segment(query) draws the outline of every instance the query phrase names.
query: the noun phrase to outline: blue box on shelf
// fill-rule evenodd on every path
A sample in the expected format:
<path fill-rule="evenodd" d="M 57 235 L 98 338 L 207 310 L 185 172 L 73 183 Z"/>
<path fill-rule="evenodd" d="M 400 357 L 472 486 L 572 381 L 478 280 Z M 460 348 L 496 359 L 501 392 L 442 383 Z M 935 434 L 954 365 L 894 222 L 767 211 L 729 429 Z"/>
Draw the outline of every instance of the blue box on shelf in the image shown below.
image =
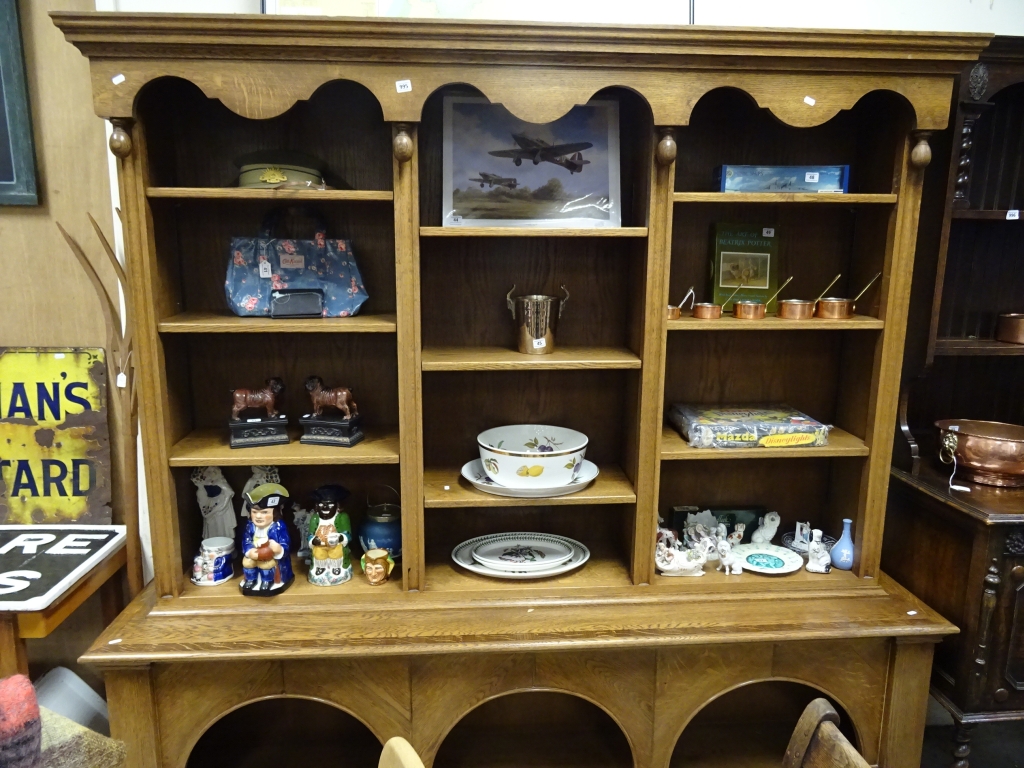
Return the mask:
<path fill-rule="evenodd" d="M 848 192 L 849 174 L 849 165 L 831 166 L 779 166 L 723 165 L 716 168 L 716 182 L 721 192 L 754 193 L 759 192 L 844 193 Z"/>

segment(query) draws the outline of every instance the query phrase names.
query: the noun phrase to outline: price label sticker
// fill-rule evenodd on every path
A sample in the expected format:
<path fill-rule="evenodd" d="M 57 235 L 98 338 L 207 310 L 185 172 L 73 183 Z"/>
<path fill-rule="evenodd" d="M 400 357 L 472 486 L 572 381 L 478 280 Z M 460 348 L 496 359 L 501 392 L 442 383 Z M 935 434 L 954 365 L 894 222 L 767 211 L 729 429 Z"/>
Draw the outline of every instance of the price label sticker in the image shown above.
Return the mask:
<path fill-rule="evenodd" d="M 114 85 L 119 85 L 126 81 L 126 77 L 122 74 L 117 74 L 110 79 Z"/>
<path fill-rule="evenodd" d="M 775 232 L 774 228 L 763 228 L 762 233 L 764 237 L 769 238 L 774 237 Z"/>
<path fill-rule="evenodd" d="M 272 277 L 272 268 L 269 261 L 264 260 L 259 263 L 259 274 L 260 278 L 264 278 L 268 279 Z"/>
<path fill-rule="evenodd" d="M 406 93 L 411 92 L 412 88 L 411 80 L 407 79 L 401 80 L 395 82 L 396 88 L 397 93 Z"/>
<path fill-rule="evenodd" d="M 805 183 L 817 183 L 819 180 L 819 172 L 805 172 Z"/>
<path fill-rule="evenodd" d="M 116 378 L 116 386 L 119 388 L 127 388 L 127 375 L 123 372 L 119 372 Z"/>
<path fill-rule="evenodd" d="M 1006 220 L 1019 220 L 1020 216 L 1020 210 L 1018 209 L 1007 210 L 1006 216 Z"/>
<path fill-rule="evenodd" d="M 532 343 L 534 349 L 540 349 L 546 347 L 546 341 L 543 337 L 538 339 L 534 339 Z"/>
<path fill-rule="evenodd" d="M 462 222 L 462 218 L 460 215 L 454 214 L 451 217 L 451 223 L 454 224 L 461 224 Z"/>
<path fill-rule="evenodd" d="M 805 104 L 806 104 L 813 107 L 816 103 L 816 101 L 813 97 L 809 96 L 805 96 L 803 100 Z"/>

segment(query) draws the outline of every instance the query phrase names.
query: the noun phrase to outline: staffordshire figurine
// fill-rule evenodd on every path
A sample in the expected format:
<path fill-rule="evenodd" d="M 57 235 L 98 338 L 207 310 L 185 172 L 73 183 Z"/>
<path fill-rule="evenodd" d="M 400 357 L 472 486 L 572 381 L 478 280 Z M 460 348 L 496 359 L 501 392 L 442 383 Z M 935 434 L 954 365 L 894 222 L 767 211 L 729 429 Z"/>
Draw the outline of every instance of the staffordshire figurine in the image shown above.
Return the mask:
<path fill-rule="evenodd" d="M 244 595 L 269 596 L 282 593 L 290 586 L 294 578 L 290 558 L 290 540 L 286 525 L 282 517 L 289 498 L 288 490 L 278 484 L 268 483 L 255 488 L 246 495 L 249 520 L 245 526 L 242 538 L 243 570 L 243 579 L 240 583 L 240 589 Z"/>
<path fill-rule="evenodd" d="M 310 583 L 319 586 L 333 586 L 349 581 L 353 573 L 349 545 L 352 540 L 351 522 L 348 513 L 341 510 L 341 506 L 350 495 L 347 489 L 339 485 L 324 485 L 313 493 L 314 507 L 311 512 L 307 529 L 311 555 L 311 562 L 308 576 Z"/>
<path fill-rule="evenodd" d="M 805 567 L 807 571 L 814 573 L 829 573 L 832 567 L 831 562 L 831 556 L 828 549 L 822 540 L 822 531 L 819 529 L 813 529 L 811 533 L 811 540 L 808 546 L 808 560 Z"/>
<path fill-rule="evenodd" d="M 770 511 L 760 519 L 758 528 L 754 532 L 752 536 L 752 542 L 756 544 L 769 544 L 776 534 L 781 521 L 780 515 L 776 512 Z"/>
<path fill-rule="evenodd" d="M 190 476 L 197 489 L 197 500 L 203 519 L 203 539 L 223 537 L 233 540 L 235 535 L 236 519 L 232 501 L 234 493 L 219 467 L 208 466 L 195 468 Z"/>

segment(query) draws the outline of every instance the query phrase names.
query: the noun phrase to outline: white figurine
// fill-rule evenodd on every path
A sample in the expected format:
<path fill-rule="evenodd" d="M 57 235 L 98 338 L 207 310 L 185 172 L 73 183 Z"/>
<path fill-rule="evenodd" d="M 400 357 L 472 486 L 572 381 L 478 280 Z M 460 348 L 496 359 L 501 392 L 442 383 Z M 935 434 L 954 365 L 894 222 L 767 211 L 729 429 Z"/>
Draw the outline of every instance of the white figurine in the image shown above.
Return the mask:
<path fill-rule="evenodd" d="M 745 532 L 746 525 L 743 523 L 735 523 L 733 532 L 726 537 L 731 546 L 735 546 L 741 543 Z"/>
<path fill-rule="evenodd" d="M 759 526 L 754 532 L 752 536 L 752 542 L 756 544 L 769 544 L 776 534 L 781 521 L 780 515 L 777 512 L 771 511 L 761 518 L 759 522 Z"/>
<path fill-rule="evenodd" d="M 253 474 L 245 484 L 242 491 L 241 497 L 243 501 L 240 513 L 242 517 L 248 517 L 248 513 L 244 501 L 248 492 L 261 485 L 269 483 L 280 484 L 280 477 L 278 467 L 270 465 L 255 465 L 250 467 Z"/>
<path fill-rule="evenodd" d="M 798 549 L 805 552 L 807 551 L 811 540 L 811 527 L 809 523 L 801 522 L 796 522 L 795 532 L 793 540 L 793 546 Z"/>
<path fill-rule="evenodd" d="M 806 566 L 806 570 L 813 573 L 829 573 L 831 570 L 831 556 L 826 546 L 822 541 L 822 531 L 819 529 L 813 529 L 811 533 L 811 541 L 808 547 L 808 560 Z"/>
<path fill-rule="evenodd" d="M 718 543 L 717 549 L 720 561 L 718 566 L 718 570 L 724 570 L 726 575 L 737 575 L 743 573 L 742 565 L 739 556 L 732 552 L 732 546 L 726 539 Z"/>
<path fill-rule="evenodd" d="M 656 564 L 663 576 L 681 576 L 698 577 L 704 575 L 703 567 L 707 561 L 709 552 L 714 548 L 713 543 L 707 538 L 695 549 L 676 551 L 666 547 L 664 543 L 659 543 L 656 552 Z"/>
<path fill-rule="evenodd" d="M 192 472 L 191 479 L 197 488 L 197 499 L 204 521 L 202 538 L 223 537 L 234 539 L 236 519 L 232 501 L 234 493 L 219 467 L 206 466 L 208 467 L 198 467 Z"/>

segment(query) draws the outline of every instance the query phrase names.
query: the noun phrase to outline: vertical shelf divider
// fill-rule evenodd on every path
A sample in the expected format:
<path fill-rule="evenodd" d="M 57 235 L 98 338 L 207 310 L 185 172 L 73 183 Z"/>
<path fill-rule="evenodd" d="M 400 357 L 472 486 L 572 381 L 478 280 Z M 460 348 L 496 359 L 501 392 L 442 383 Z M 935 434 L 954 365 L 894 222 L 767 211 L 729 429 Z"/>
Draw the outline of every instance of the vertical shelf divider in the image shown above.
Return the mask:
<path fill-rule="evenodd" d="M 908 317 L 915 248 L 925 164 L 918 167 L 911 159 L 915 138 L 908 126 L 896 151 L 894 185 L 899 201 L 890 214 L 884 255 L 882 300 L 878 316 L 886 322 L 873 358 L 865 437 L 870 453 L 863 470 L 856 511 L 855 528 L 855 573 L 862 578 L 878 578 L 893 444 L 893 430 L 896 419 L 906 326 Z"/>
<path fill-rule="evenodd" d="M 416 125 L 393 124 L 393 168 L 397 313 L 398 395 L 400 446 L 399 450 L 402 506 L 402 566 L 404 590 L 419 590 L 424 588 L 424 520 L 422 426 L 421 316 L 420 311 L 418 133 Z M 403 160 L 400 135 L 411 140 L 411 156 Z"/>
<path fill-rule="evenodd" d="M 666 309 L 668 298 L 672 232 L 673 196 L 675 180 L 674 138 L 670 129 L 662 129 L 661 142 L 671 141 L 673 153 L 671 161 L 663 164 L 657 160 L 661 154 L 657 136 L 653 137 L 654 152 L 650 152 L 651 164 L 649 196 L 648 233 L 643 304 L 642 336 L 639 341 L 642 366 L 640 374 L 638 414 L 633 479 L 637 500 L 634 528 L 631 575 L 634 584 L 651 583 L 654 576 L 653 545 L 656 528 L 660 473 L 660 449 L 663 408 L 667 322 Z"/>

